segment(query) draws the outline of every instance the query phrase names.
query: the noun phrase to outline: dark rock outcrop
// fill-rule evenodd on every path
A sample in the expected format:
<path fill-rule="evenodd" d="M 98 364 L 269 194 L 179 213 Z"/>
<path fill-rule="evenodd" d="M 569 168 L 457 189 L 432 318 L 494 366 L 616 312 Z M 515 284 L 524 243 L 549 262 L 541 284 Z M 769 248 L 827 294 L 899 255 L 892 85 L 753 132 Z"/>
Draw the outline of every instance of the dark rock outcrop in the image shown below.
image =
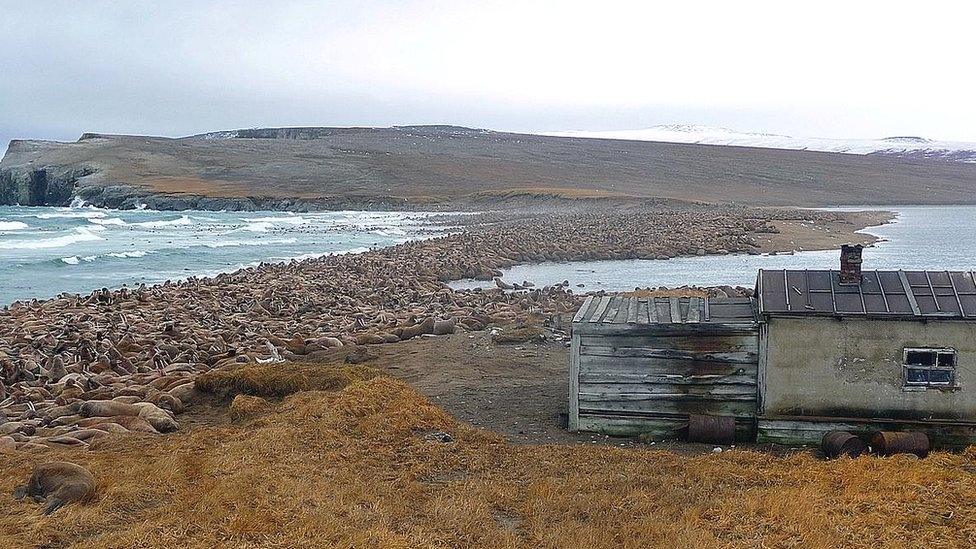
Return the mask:
<path fill-rule="evenodd" d="M 89 167 L 81 166 L 61 170 L 46 168 L 20 168 L 0 170 L 0 204 L 5 205 L 19 204 L 29 206 L 64 206 L 70 204 L 75 194 L 77 181 L 95 172 Z"/>

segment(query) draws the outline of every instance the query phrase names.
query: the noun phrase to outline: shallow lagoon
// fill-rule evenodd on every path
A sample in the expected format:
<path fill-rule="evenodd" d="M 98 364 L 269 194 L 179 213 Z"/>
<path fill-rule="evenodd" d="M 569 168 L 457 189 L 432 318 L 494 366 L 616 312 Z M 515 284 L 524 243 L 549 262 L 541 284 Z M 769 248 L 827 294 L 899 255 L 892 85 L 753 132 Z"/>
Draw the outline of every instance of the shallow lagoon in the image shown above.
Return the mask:
<path fill-rule="evenodd" d="M 579 291 L 615 291 L 632 290 L 636 287 L 698 285 L 704 286 L 725 285 L 754 286 L 758 269 L 837 269 L 839 262 L 839 252 L 835 250 L 797 252 L 791 255 L 738 255 L 685 257 L 666 260 L 623 260 L 583 262 L 544 263 L 518 266 L 505 270 L 503 278 L 510 282 L 530 281 L 540 286 L 553 284 L 567 280 Z M 903 269 L 976 270 L 976 206 L 860 206 L 836 209 L 845 210 L 884 210 L 898 212 L 898 217 L 893 223 L 868 228 L 863 231 L 881 237 L 882 241 L 865 250 L 863 268 L 868 269 Z M 454 288 L 495 287 L 492 282 L 465 280 L 450 284 Z"/>

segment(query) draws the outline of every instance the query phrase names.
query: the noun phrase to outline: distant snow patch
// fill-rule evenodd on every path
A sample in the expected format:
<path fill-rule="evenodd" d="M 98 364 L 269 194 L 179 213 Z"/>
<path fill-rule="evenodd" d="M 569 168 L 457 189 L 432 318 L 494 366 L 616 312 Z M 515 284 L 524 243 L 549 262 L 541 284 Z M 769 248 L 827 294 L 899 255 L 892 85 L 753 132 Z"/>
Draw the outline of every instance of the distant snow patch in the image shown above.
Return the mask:
<path fill-rule="evenodd" d="M 916 136 L 899 136 L 871 139 L 847 139 L 794 137 L 780 134 L 738 132 L 727 128 L 684 124 L 668 124 L 633 130 L 536 132 L 537 134 L 550 136 L 701 144 L 828 152 L 863 155 L 870 154 L 882 154 L 903 157 L 933 158 L 971 163 L 976 163 L 976 143 L 931 140 Z"/>

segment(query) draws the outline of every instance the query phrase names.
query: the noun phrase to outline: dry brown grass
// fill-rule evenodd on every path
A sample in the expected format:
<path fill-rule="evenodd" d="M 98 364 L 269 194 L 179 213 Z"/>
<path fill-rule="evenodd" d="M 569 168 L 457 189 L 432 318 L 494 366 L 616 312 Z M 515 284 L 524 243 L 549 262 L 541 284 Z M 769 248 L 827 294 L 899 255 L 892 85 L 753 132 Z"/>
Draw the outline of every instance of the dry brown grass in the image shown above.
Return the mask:
<path fill-rule="evenodd" d="M 90 467 L 98 480 L 98 496 L 89 505 L 72 505 L 44 518 L 37 504 L 11 501 L 0 509 L 0 534 L 7 546 L 156 547 L 272 546 L 277 547 L 644 547 L 829 547 L 843 544 L 904 547 L 972 546 L 976 541 L 976 452 L 959 455 L 937 453 L 926 459 L 864 457 L 824 463 L 806 454 L 783 457 L 740 451 L 686 458 L 668 452 L 585 446 L 512 446 L 497 436 L 459 423 L 401 381 L 383 377 L 353 383 L 339 392 L 303 392 L 287 397 L 275 411 L 244 426 L 202 427 L 165 437 L 109 440 L 89 451 L 63 450 L 5 458 L 0 464 L 0 490 L 8 493 L 27 477 L 34 462 L 62 458 Z M 450 432 L 455 442 L 436 442 L 423 435 L 431 430 Z"/>
<path fill-rule="evenodd" d="M 272 409 L 271 403 L 261 397 L 238 394 L 232 401 L 229 407 L 230 417 L 233 421 L 242 421 L 247 420 L 268 412 Z"/>
<path fill-rule="evenodd" d="M 197 177 L 167 176 L 157 176 L 145 182 L 153 191 L 164 194 L 185 194 L 207 196 L 232 197 L 246 197 L 255 195 L 255 189 L 239 182 L 216 180 L 205 180 Z"/>
<path fill-rule="evenodd" d="M 236 369 L 219 369 L 204 373 L 196 378 L 195 385 L 197 389 L 224 397 L 231 397 L 238 394 L 266 397 L 282 397 L 299 391 L 326 390 L 334 390 L 342 388 L 355 381 L 362 381 L 381 375 L 381 371 L 365 366 L 337 367 L 321 364 L 288 363 L 284 364 L 246 365 Z"/>

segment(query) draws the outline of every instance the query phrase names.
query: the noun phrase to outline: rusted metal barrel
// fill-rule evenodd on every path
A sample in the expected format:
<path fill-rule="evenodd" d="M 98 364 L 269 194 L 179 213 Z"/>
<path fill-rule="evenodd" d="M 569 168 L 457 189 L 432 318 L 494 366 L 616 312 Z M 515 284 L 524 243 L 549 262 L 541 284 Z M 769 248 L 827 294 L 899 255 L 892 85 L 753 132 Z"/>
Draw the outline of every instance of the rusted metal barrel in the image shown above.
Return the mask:
<path fill-rule="evenodd" d="M 873 451 L 881 455 L 886 456 L 902 453 L 910 453 L 922 458 L 926 457 L 930 449 L 930 442 L 928 437 L 925 433 L 909 431 L 904 432 L 882 431 L 874 432 L 871 438 L 871 446 Z"/>
<path fill-rule="evenodd" d="M 834 459 L 844 455 L 854 458 L 859 456 L 867 451 L 867 444 L 860 438 L 847 431 L 833 430 L 828 432 L 822 437 L 821 448 L 825 454 L 830 459 Z"/>
<path fill-rule="evenodd" d="M 688 433 L 688 441 L 693 442 L 699 442 L 717 444 L 731 444 L 734 440 L 735 421 L 733 417 L 692 414 L 689 416 Z"/>

